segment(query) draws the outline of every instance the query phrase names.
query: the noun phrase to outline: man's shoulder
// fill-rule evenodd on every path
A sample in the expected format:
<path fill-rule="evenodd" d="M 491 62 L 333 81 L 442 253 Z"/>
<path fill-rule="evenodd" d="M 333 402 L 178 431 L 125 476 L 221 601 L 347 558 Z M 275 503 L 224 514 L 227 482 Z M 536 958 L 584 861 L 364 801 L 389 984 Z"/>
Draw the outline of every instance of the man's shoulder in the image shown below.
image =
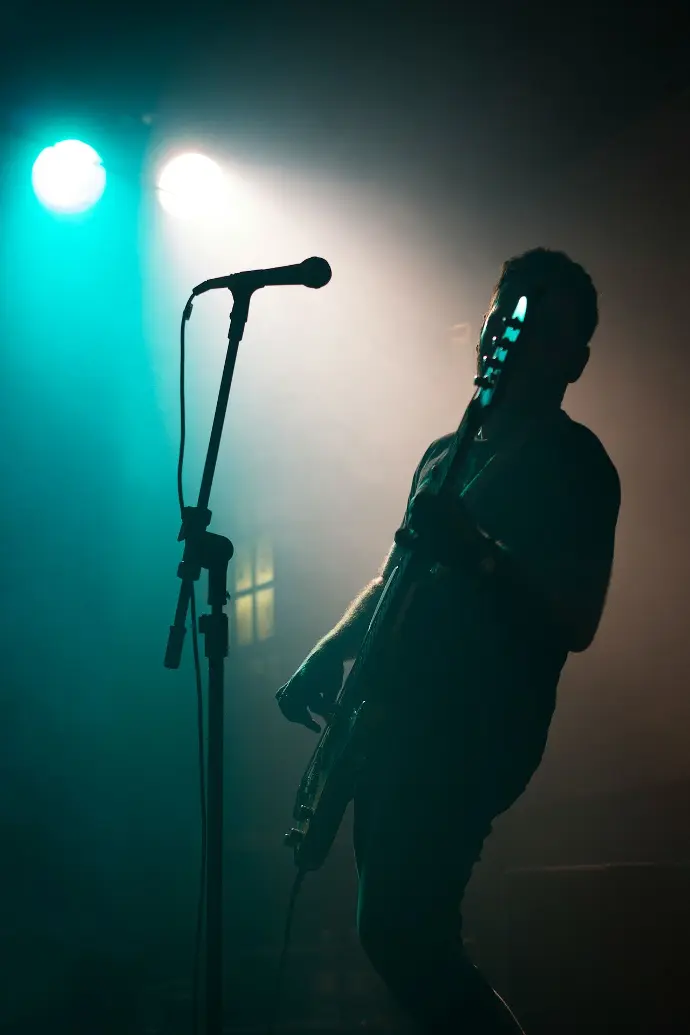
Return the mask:
<path fill-rule="evenodd" d="M 605 465 L 616 468 L 600 438 L 588 427 L 569 416 L 565 411 L 560 410 L 559 432 L 568 448 L 583 455 L 588 455 Z"/>
<path fill-rule="evenodd" d="M 449 433 L 432 441 L 423 454 L 418 464 L 413 477 L 411 492 L 413 496 L 422 481 L 426 480 L 430 473 L 431 469 L 435 467 L 437 462 L 444 454 L 448 449 L 454 438 L 454 433 Z"/>
<path fill-rule="evenodd" d="M 446 452 L 455 438 L 455 432 L 450 432 L 432 441 L 425 452 L 420 463 L 423 465 L 429 461 L 437 458 Z"/>
<path fill-rule="evenodd" d="M 620 492 L 620 482 L 617 468 L 599 437 L 588 427 L 570 417 L 565 411 L 561 410 L 558 429 L 559 451 L 568 465 L 584 474 L 595 475 L 609 485 L 613 491 Z"/>
<path fill-rule="evenodd" d="M 603 444 L 596 434 L 585 425 L 574 420 L 564 410 L 560 410 L 556 423 L 555 434 L 534 436 L 533 441 L 543 443 L 545 439 L 556 442 L 559 448 L 584 461 L 589 460 L 616 473 L 615 466 Z M 456 432 L 450 432 L 430 442 L 420 462 L 421 467 L 443 455 L 451 445 L 455 437 Z"/>

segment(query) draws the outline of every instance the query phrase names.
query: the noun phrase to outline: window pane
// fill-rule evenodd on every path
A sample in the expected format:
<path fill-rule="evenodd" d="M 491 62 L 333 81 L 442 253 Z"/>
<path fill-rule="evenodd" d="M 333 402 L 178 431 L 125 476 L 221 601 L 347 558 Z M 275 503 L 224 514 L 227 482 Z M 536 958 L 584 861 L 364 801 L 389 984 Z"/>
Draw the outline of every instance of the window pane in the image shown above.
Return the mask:
<path fill-rule="evenodd" d="M 235 627 L 237 643 L 241 646 L 251 644 L 254 638 L 253 605 L 253 598 L 251 594 L 238 597 L 234 600 Z"/>
<path fill-rule="evenodd" d="M 258 640 L 263 640 L 271 637 L 274 633 L 274 588 L 267 588 L 257 591 L 255 595 L 256 601 L 256 635 Z"/>
<path fill-rule="evenodd" d="M 253 578 L 251 550 L 245 546 L 237 547 L 233 560 L 235 580 L 235 593 L 245 592 L 253 588 Z"/>
<path fill-rule="evenodd" d="M 274 581 L 274 575 L 273 550 L 271 541 L 266 538 L 263 538 L 257 542 L 256 551 L 256 574 L 255 583 L 258 587 Z"/>

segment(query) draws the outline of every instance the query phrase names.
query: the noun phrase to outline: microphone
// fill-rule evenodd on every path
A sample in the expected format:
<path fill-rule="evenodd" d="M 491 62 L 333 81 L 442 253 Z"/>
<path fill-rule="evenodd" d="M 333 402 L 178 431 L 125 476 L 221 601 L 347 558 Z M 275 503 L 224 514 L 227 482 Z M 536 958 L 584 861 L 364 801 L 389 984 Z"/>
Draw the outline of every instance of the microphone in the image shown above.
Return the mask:
<path fill-rule="evenodd" d="M 302 285 L 312 288 L 321 288 L 330 281 L 332 274 L 330 266 L 325 259 L 318 257 L 311 257 L 300 263 L 261 270 L 246 271 L 207 280 L 194 287 L 192 294 L 195 297 L 210 290 L 222 288 L 234 289 L 250 292 L 270 285 Z"/>

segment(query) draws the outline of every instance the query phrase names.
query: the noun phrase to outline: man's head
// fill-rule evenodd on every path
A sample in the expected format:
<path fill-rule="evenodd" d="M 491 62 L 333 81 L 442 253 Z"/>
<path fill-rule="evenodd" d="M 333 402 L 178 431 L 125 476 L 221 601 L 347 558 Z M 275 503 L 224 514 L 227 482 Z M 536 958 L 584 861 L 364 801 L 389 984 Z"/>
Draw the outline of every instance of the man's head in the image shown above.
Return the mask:
<path fill-rule="evenodd" d="M 579 379 L 589 357 L 589 342 L 598 323 L 597 292 L 589 275 L 582 266 L 570 259 L 565 253 L 537 247 L 505 262 L 494 290 L 488 315 L 522 295 L 528 296 L 528 309 L 525 338 L 519 345 L 524 351 L 519 366 L 522 374 L 542 385 L 547 384 L 563 394 L 567 385 Z"/>

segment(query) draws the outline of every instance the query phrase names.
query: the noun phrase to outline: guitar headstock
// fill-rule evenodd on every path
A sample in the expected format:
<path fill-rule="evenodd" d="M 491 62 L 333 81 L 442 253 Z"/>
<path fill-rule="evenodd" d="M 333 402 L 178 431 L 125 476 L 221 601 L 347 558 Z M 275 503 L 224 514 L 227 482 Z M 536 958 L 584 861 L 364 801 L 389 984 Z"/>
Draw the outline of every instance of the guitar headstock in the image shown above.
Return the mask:
<path fill-rule="evenodd" d="M 523 332 L 528 309 L 528 297 L 524 294 L 517 297 L 513 294 L 500 302 L 487 316 L 480 335 L 480 373 L 474 379 L 476 390 L 473 400 L 483 409 L 494 403 L 496 393 L 503 378 L 509 358 L 515 350 L 515 346 Z"/>

